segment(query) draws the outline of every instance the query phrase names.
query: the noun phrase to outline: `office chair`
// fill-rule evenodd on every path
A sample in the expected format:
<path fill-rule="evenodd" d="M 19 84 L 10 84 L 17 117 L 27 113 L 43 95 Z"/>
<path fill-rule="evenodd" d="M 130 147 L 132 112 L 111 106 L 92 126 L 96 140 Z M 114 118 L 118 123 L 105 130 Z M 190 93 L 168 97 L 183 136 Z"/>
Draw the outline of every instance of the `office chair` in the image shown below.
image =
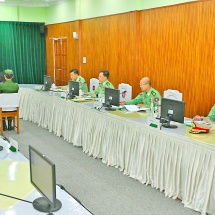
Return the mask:
<path fill-rule="evenodd" d="M 12 118 L 13 124 L 13 126 L 17 128 L 17 134 L 21 133 L 20 132 L 20 127 L 19 110 L 19 97 L 18 93 L 2 93 L 4 94 L 0 94 L 0 131 L 3 136 L 4 131 L 3 130 L 3 120 L 5 120 L 9 117 Z"/>
<path fill-rule="evenodd" d="M 96 88 L 97 90 L 97 88 L 99 84 L 99 80 L 96 78 L 91 78 L 90 81 L 90 92 L 94 91 Z"/>
<path fill-rule="evenodd" d="M 0 84 L 4 82 L 5 82 L 4 73 L 5 72 L 0 72 Z"/>
<path fill-rule="evenodd" d="M 182 101 L 182 93 L 181 93 L 177 90 L 173 90 L 169 89 L 164 91 L 164 96 L 162 97 L 175 100 Z"/>
<path fill-rule="evenodd" d="M 122 83 L 118 85 L 118 89 L 120 90 L 120 101 L 127 101 L 132 99 L 132 86 L 129 86 L 131 85 L 124 83 Z"/>

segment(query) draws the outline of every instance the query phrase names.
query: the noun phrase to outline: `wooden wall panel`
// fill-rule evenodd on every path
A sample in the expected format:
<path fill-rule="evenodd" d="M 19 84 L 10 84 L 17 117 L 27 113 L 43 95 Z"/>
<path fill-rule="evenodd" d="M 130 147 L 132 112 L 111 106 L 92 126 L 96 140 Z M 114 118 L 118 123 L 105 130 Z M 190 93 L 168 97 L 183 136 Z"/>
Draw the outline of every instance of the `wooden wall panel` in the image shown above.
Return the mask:
<path fill-rule="evenodd" d="M 176 89 L 183 93 L 183 99 L 186 103 L 186 115 L 191 117 L 197 114 L 206 115 L 215 102 L 214 96 L 215 88 L 211 87 L 214 82 L 214 42 L 215 35 L 214 12 L 215 8 L 214 1 L 208 1 L 204 2 L 192 3 L 149 10 L 145 11 L 141 11 L 140 17 L 141 21 L 140 34 L 142 38 L 140 42 L 140 48 L 139 55 L 143 58 L 139 65 L 139 70 L 142 71 L 152 79 L 153 86 L 162 92 L 166 89 Z"/>
<path fill-rule="evenodd" d="M 214 70 L 215 66 L 214 54 L 215 50 L 215 24 L 214 20 L 215 14 L 215 1 L 211 0 L 177 5 L 166 7 L 96 18 L 67 23 L 56 24 L 48 26 L 47 44 L 47 73 L 53 75 L 52 57 L 52 42 L 49 38 L 66 36 L 68 39 L 68 81 L 69 79 L 69 70 L 74 67 L 78 68 L 81 74 L 89 84 L 90 77 L 98 77 L 99 71 L 105 69 L 110 70 L 110 80 L 117 89 L 119 83 L 129 83 L 133 88 L 133 97 L 140 93 L 139 82 L 142 77 L 147 76 L 151 78 L 153 87 L 159 90 L 163 96 L 164 89 L 176 89 L 183 93 L 183 99 L 186 103 L 186 116 L 192 117 L 197 114 L 206 115 L 215 102 L 214 96 L 215 92 L 214 82 L 215 82 Z M 79 34 L 79 40 L 74 40 L 71 35 L 74 30 Z M 88 63 L 82 64 L 82 58 L 86 57 Z"/>
<path fill-rule="evenodd" d="M 47 28 L 46 43 L 46 48 L 47 70 L 47 74 L 52 76 L 53 80 L 54 78 L 54 72 L 53 51 L 53 38 L 59 38 L 66 37 L 67 39 L 67 65 L 68 75 L 67 79 L 69 80 L 70 77 L 69 72 L 72 68 L 79 68 L 79 40 L 74 39 L 73 36 L 73 32 L 79 32 L 79 21 L 74 21 L 76 22 L 60 23 L 61 24 L 48 25 Z"/>
<path fill-rule="evenodd" d="M 110 72 L 110 76 L 109 80 L 114 84 L 115 88 L 117 88 L 119 83 L 128 83 L 132 85 L 135 84 L 132 82 L 136 81 L 135 64 L 136 50 L 135 52 L 136 45 L 135 41 L 136 33 L 136 16 L 135 12 L 131 13 L 127 13 L 119 15 L 109 16 L 86 20 L 81 21 L 82 31 L 82 56 L 86 56 L 87 60 L 87 64 L 82 64 L 82 71 L 85 76 L 87 81 L 92 77 L 97 77 L 101 69 L 106 69 Z"/>
<path fill-rule="evenodd" d="M 199 23 L 199 29 L 201 29 L 199 32 L 199 44 L 200 42 L 199 51 L 199 72 L 196 78 L 195 86 L 197 90 L 196 95 L 196 100 L 195 104 L 196 106 L 195 110 L 201 114 L 206 115 L 209 111 L 211 107 L 215 104 L 215 71 L 214 73 L 215 67 L 215 1 L 213 0 L 211 1 L 207 1 L 199 3 L 200 13 L 199 11 L 200 16 Z"/>

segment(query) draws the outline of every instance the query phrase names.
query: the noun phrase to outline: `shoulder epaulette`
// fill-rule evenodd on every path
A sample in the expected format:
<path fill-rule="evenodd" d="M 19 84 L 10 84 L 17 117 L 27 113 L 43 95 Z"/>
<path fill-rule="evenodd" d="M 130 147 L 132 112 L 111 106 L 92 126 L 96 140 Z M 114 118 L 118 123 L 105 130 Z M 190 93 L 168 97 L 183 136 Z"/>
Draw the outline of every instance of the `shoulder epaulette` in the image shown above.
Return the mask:
<path fill-rule="evenodd" d="M 151 93 L 154 97 L 156 94 L 153 90 Z"/>

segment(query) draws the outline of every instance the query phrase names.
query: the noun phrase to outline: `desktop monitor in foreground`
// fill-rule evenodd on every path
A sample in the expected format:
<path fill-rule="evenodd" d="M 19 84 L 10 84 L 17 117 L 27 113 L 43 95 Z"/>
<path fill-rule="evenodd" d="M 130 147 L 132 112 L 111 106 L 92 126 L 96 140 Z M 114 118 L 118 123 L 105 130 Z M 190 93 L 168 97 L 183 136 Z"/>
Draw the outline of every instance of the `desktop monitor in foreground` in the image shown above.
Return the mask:
<path fill-rule="evenodd" d="M 44 90 L 50 90 L 52 83 L 52 81 L 50 76 L 44 75 Z"/>
<path fill-rule="evenodd" d="M 39 211 L 46 212 L 53 212 L 58 210 L 61 208 L 62 204 L 57 198 L 56 200 L 56 181 L 55 164 L 50 161 L 47 157 L 31 146 L 29 146 L 29 150 L 30 172 L 30 179 L 32 184 L 40 193 L 43 197 L 40 197 L 34 200 L 32 204 L 35 209 Z"/>
<path fill-rule="evenodd" d="M 74 98 L 75 96 L 79 96 L 79 82 L 73 81 L 69 81 L 69 95 L 68 93 L 69 97 L 70 98 Z"/>
<path fill-rule="evenodd" d="M 105 101 L 104 106 L 108 108 L 105 108 L 105 110 L 117 110 L 110 107 L 113 105 L 116 106 L 119 106 L 120 98 L 120 90 L 116 89 L 109 88 L 105 88 Z"/>
<path fill-rule="evenodd" d="M 164 98 L 162 98 L 161 103 L 161 118 L 162 126 L 168 128 L 177 128 L 177 126 L 175 125 L 170 125 L 170 122 L 173 121 L 181 123 L 184 123 L 184 117 L 185 103 L 182 101 L 175 100 Z"/>

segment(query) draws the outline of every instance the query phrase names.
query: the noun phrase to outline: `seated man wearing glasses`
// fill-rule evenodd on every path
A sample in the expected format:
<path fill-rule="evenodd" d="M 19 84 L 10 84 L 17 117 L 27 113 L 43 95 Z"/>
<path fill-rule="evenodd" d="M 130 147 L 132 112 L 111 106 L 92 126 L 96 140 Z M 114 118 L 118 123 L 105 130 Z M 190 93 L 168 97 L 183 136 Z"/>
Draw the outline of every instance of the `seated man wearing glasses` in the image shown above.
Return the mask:
<path fill-rule="evenodd" d="M 153 88 L 151 86 L 151 80 L 147 77 L 145 77 L 140 80 L 140 87 L 142 92 L 135 98 L 131 100 L 124 102 L 126 101 L 122 101 L 121 100 L 120 105 L 136 105 L 142 107 L 150 108 L 151 100 L 153 100 L 153 105 L 155 108 L 158 104 L 158 100 L 159 102 L 161 100 L 161 96 L 159 92 Z"/>

